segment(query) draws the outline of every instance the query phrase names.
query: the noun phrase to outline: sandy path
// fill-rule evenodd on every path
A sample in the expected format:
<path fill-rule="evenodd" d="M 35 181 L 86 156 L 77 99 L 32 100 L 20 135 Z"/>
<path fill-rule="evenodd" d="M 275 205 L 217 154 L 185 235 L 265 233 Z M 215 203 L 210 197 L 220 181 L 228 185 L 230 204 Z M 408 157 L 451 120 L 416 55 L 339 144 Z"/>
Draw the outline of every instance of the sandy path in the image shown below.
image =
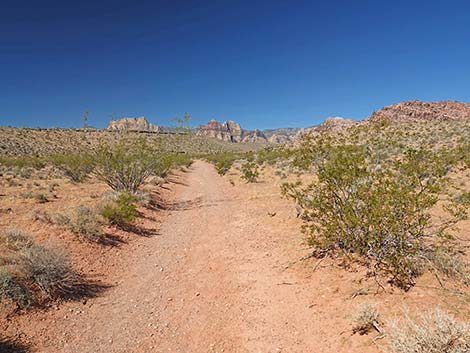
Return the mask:
<path fill-rule="evenodd" d="M 40 351 L 93 353 L 134 352 L 370 352 L 371 347 L 352 345 L 340 333 L 349 328 L 336 323 L 345 315 L 341 308 L 334 309 L 335 299 L 345 295 L 318 278 L 312 279 L 291 270 L 283 270 L 285 264 L 299 256 L 299 242 L 292 239 L 299 236 L 293 209 L 280 199 L 278 188 L 268 188 L 262 184 L 233 186 L 226 180 L 217 175 L 212 166 L 203 162 L 196 162 L 186 176 L 184 185 L 177 185 L 177 196 L 172 210 L 161 227 L 158 235 L 143 242 L 130 257 L 118 283 L 102 296 L 91 300 L 86 309 L 75 311 L 54 325 L 58 337 L 41 346 Z M 273 218 L 267 212 L 277 212 Z"/>

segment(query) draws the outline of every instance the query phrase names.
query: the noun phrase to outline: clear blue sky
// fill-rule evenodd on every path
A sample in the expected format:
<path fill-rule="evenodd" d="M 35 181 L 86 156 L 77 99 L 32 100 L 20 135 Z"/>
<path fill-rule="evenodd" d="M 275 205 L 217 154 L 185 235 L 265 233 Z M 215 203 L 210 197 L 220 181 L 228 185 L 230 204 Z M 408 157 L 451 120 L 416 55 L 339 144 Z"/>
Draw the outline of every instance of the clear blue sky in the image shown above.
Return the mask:
<path fill-rule="evenodd" d="M 470 101 L 470 1 L 335 0 L 325 1 L 276 0 L 226 1 L 222 0 L 114 1 L 22 1 L 2 0 L 0 11 L 0 125 L 33 126 L 80 126 L 83 112 L 89 109 L 91 125 L 104 127 L 110 116 L 146 116 L 152 123 L 170 124 L 170 117 L 190 112 L 193 124 L 205 123 L 210 118 L 237 120 L 246 128 L 261 128 L 313 125 L 332 115 L 359 119 L 386 105 L 409 99 L 435 100 L 450 99 Z"/>

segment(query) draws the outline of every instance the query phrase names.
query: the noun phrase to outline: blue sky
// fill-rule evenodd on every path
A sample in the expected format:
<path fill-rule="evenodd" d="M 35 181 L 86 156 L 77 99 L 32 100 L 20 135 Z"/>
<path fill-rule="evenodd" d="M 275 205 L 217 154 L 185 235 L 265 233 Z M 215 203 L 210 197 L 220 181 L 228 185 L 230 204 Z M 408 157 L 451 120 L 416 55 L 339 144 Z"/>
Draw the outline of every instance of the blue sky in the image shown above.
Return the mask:
<path fill-rule="evenodd" d="M 191 113 L 193 125 L 204 123 L 211 118 L 236 120 L 246 128 L 262 128 L 315 125 L 328 116 L 363 118 L 383 106 L 410 99 L 434 100 L 451 99 L 470 101 L 470 1 L 402 1 L 360 0 L 302 1 L 298 0 L 244 1 L 178 1 L 108 1 L 23 1 L 1 0 L 0 21 L 0 125 L 79 127 L 84 110 L 90 111 L 90 124 L 99 127 L 105 126 L 110 116 L 146 116 L 151 122 L 169 125 L 171 117 Z"/>

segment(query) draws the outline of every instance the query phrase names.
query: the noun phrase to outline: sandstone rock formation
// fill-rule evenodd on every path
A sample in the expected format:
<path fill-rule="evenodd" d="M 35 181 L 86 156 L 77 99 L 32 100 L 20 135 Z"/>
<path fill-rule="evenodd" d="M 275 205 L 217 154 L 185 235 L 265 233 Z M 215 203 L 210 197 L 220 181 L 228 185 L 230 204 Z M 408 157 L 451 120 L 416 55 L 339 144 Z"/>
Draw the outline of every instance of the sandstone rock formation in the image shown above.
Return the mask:
<path fill-rule="evenodd" d="M 126 117 L 118 119 L 112 120 L 109 123 L 106 129 L 112 131 L 135 131 L 156 132 L 160 132 L 162 128 L 149 122 L 148 122 L 146 118 L 142 116 L 143 117 Z"/>
<path fill-rule="evenodd" d="M 292 136 L 283 135 L 277 134 L 273 134 L 268 138 L 268 142 L 274 144 L 282 144 L 292 142 L 293 138 Z"/>
<path fill-rule="evenodd" d="M 387 119 L 392 122 L 438 120 L 453 120 L 470 119 L 470 103 L 467 103 L 455 101 L 449 101 L 425 102 L 417 100 L 411 100 L 387 106 L 372 114 L 366 121 L 371 122 L 377 121 L 383 119 Z"/>
<path fill-rule="evenodd" d="M 296 140 L 305 134 L 314 134 L 329 130 L 332 131 L 337 131 L 348 128 L 359 123 L 352 119 L 339 117 L 327 117 L 325 121 L 320 124 L 319 125 L 301 129 L 297 134 L 294 140 Z"/>
<path fill-rule="evenodd" d="M 246 142 L 263 143 L 268 142 L 262 131 L 258 130 L 243 130 L 239 124 L 233 121 L 229 120 L 222 123 L 215 120 L 210 120 L 207 124 L 199 128 L 196 134 L 199 136 L 206 136 L 218 139 L 223 141 L 234 142 Z"/>
<path fill-rule="evenodd" d="M 242 139 L 241 142 L 252 143 L 266 143 L 267 139 L 263 132 L 261 130 L 255 129 L 257 130 L 244 130 L 242 135 Z"/>

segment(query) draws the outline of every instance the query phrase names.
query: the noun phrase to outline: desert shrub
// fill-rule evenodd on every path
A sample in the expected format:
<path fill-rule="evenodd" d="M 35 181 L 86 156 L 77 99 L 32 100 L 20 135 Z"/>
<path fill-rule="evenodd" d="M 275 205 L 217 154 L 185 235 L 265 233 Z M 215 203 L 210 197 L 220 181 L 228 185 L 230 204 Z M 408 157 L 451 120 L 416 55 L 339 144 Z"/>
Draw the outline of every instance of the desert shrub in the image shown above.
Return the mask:
<path fill-rule="evenodd" d="M 122 227 L 126 226 L 136 218 L 138 217 L 138 212 L 134 203 L 138 199 L 133 195 L 128 192 L 124 192 L 119 195 L 115 201 L 106 204 L 102 207 L 101 211 L 101 215 L 106 219 L 112 224 Z"/>
<path fill-rule="evenodd" d="M 89 241 L 100 242 L 103 240 L 102 223 L 97 212 L 86 206 L 79 206 L 67 214 L 58 214 L 53 216 L 54 223 L 67 227 L 72 232 Z"/>
<path fill-rule="evenodd" d="M 47 196 L 43 193 L 35 192 L 28 191 L 30 192 L 23 193 L 22 192 L 21 197 L 28 199 L 33 199 L 37 201 L 39 203 L 45 203 L 49 201 Z"/>
<path fill-rule="evenodd" d="M 21 307 L 25 307 L 39 302 L 45 299 L 56 299 L 69 292 L 75 283 L 75 275 L 71 268 L 70 262 L 64 252 L 56 248 L 48 247 L 34 243 L 31 238 L 18 230 L 12 229 L 0 233 L 0 247 L 2 251 L 0 253 L 0 295 L 11 300 Z"/>
<path fill-rule="evenodd" d="M 28 155 L 23 156 L 18 156 L 14 157 L 4 156 L 0 156 L 0 165 L 8 167 L 16 167 L 21 169 L 26 168 L 30 168 L 39 169 L 43 168 L 46 164 L 43 158 L 36 156 Z"/>
<path fill-rule="evenodd" d="M 245 180 L 249 183 L 254 182 L 256 181 L 259 175 L 258 166 L 256 163 L 252 162 L 245 162 L 241 167 L 241 174 L 242 172 L 241 178 Z"/>
<path fill-rule="evenodd" d="M 87 153 L 74 153 L 76 154 L 69 153 L 71 154 L 54 154 L 49 157 L 54 166 L 55 166 L 64 173 L 64 175 L 74 182 L 83 182 L 87 177 L 93 170 L 95 166 L 95 162 L 93 156 Z"/>
<path fill-rule="evenodd" d="M 375 329 L 379 331 L 380 320 L 380 316 L 375 306 L 370 303 L 365 303 L 361 305 L 358 311 L 354 316 L 353 333 L 366 334 Z"/>
<path fill-rule="evenodd" d="M 406 289 L 414 284 L 414 278 L 419 275 L 433 253 L 451 239 L 446 230 L 465 216 L 464 210 L 454 205 L 446 207 L 449 216 L 447 220 L 440 225 L 431 223 L 430 208 L 436 205 L 439 193 L 445 182 L 445 175 L 450 168 L 436 153 L 410 150 L 399 159 L 384 162 L 363 145 L 335 145 L 322 144 L 310 147 L 309 163 L 315 166 L 317 180 L 305 186 L 300 183 L 287 183 L 282 186 L 284 194 L 294 199 L 302 210 L 302 218 L 307 220 L 303 228 L 309 244 L 322 252 L 334 251 L 338 250 L 356 254 L 373 268 L 373 274 L 382 273 L 389 277 L 390 282 Z"/>
<path fill-rule="evenodd" d="M 26 307 L 31 305 L 34 301 L 34 294 L 28 286 L 23 282 L 21 278 L 18 278 L 15 269 L 8 268 L 3 264 L 0 269 L 0 297 L 4 299 L 8 299 L 14 302 L 20 307 Z"/>
<path fill-rule="evenodd" d="M 165 178 L 173 168 L 186 168 L 190 167 L 193 162 L 192 157 L 187 154 L 183 153 L 171 153 L 165 152 L 167 153 L 160 153 L 157 158 L 159 163 L 156 165 L 152 175 L 158 177 Z"/>
<path fill-rule="evenodd" d="M 290 159 L 294 153 L 293 149 L 286 148 L 285 146 L 281 146 L 277 147 L 267 147 L 261 150 L 257 151 L 256 156 L 256 162 L 260 165 L 266 164 L 270 165 L 274 165 L 277 161 Z"/>
<path fill-rule="evenodd" d="M 150 193 L 146 191 L 138 191 L 133 195 L 136 203 L 143 206 L 147 207 L 151 206 L 154 202 Z"/>
<path fill-rule="evenodd" d="M 188 168 L 192 165 L 193 161 L 192 157 L 189 155 L 185 153 L 174 153 L 172 154 L 171 155 L 172 163 L 172 167 L 181 167 Z"/>
<path fill-rule="evenodd" d="M 470 206 L 470 191 L 466 191 L 468 192 L 464 192 L 457 197 L 456 200 L 457 202 L 466 206 Z"/>
<path fill-rule="evenodd" d="M 233 164 L 237 159 L 240 159 L 240 155 L 237 154 L 232 152 L 223 152 L 219 153 L 206 156 L 206 159 L 210 162 L 214 164 L 215 168 L 219 175 L 224 175 L 229 171 Z"/>
<path fill-rule="evenodd" d="M 404 322 L 396 322 L 391 324 L 390 341 L 390 348 L 392 353 L 463 353 L 470 352 L 470 327 L 468 324 L 459 322 L 451 316 L 439 310 L 434 310 L 422 315 L 416 322 L 408 317 L 406 317 Z"/>
<path fill-rule="evenodd" d="M 103 147 L 98 150 L 96 157 L 97 164 L 95 170 L 95 175 L 115 191 L 128 191 L 134 193 L 145 180 L 151 175 L 157 173 L 162 173 L 167 169 L 162 167 L 162 163 L 155 151 L 148 146 L 145 140 L 141 139 L 132 144 L 121 142 L 112 147 Z"/>
<path fill-rule="evenodd" d="M 466 285 L 470 285 L 470 273 L 468 265 L 458 253 L 458 252 L 450 248 L 440 247 L 428 254 L 427 258 L 433 268 L 447 276 L 453 278 L 460 280 Z"/>

